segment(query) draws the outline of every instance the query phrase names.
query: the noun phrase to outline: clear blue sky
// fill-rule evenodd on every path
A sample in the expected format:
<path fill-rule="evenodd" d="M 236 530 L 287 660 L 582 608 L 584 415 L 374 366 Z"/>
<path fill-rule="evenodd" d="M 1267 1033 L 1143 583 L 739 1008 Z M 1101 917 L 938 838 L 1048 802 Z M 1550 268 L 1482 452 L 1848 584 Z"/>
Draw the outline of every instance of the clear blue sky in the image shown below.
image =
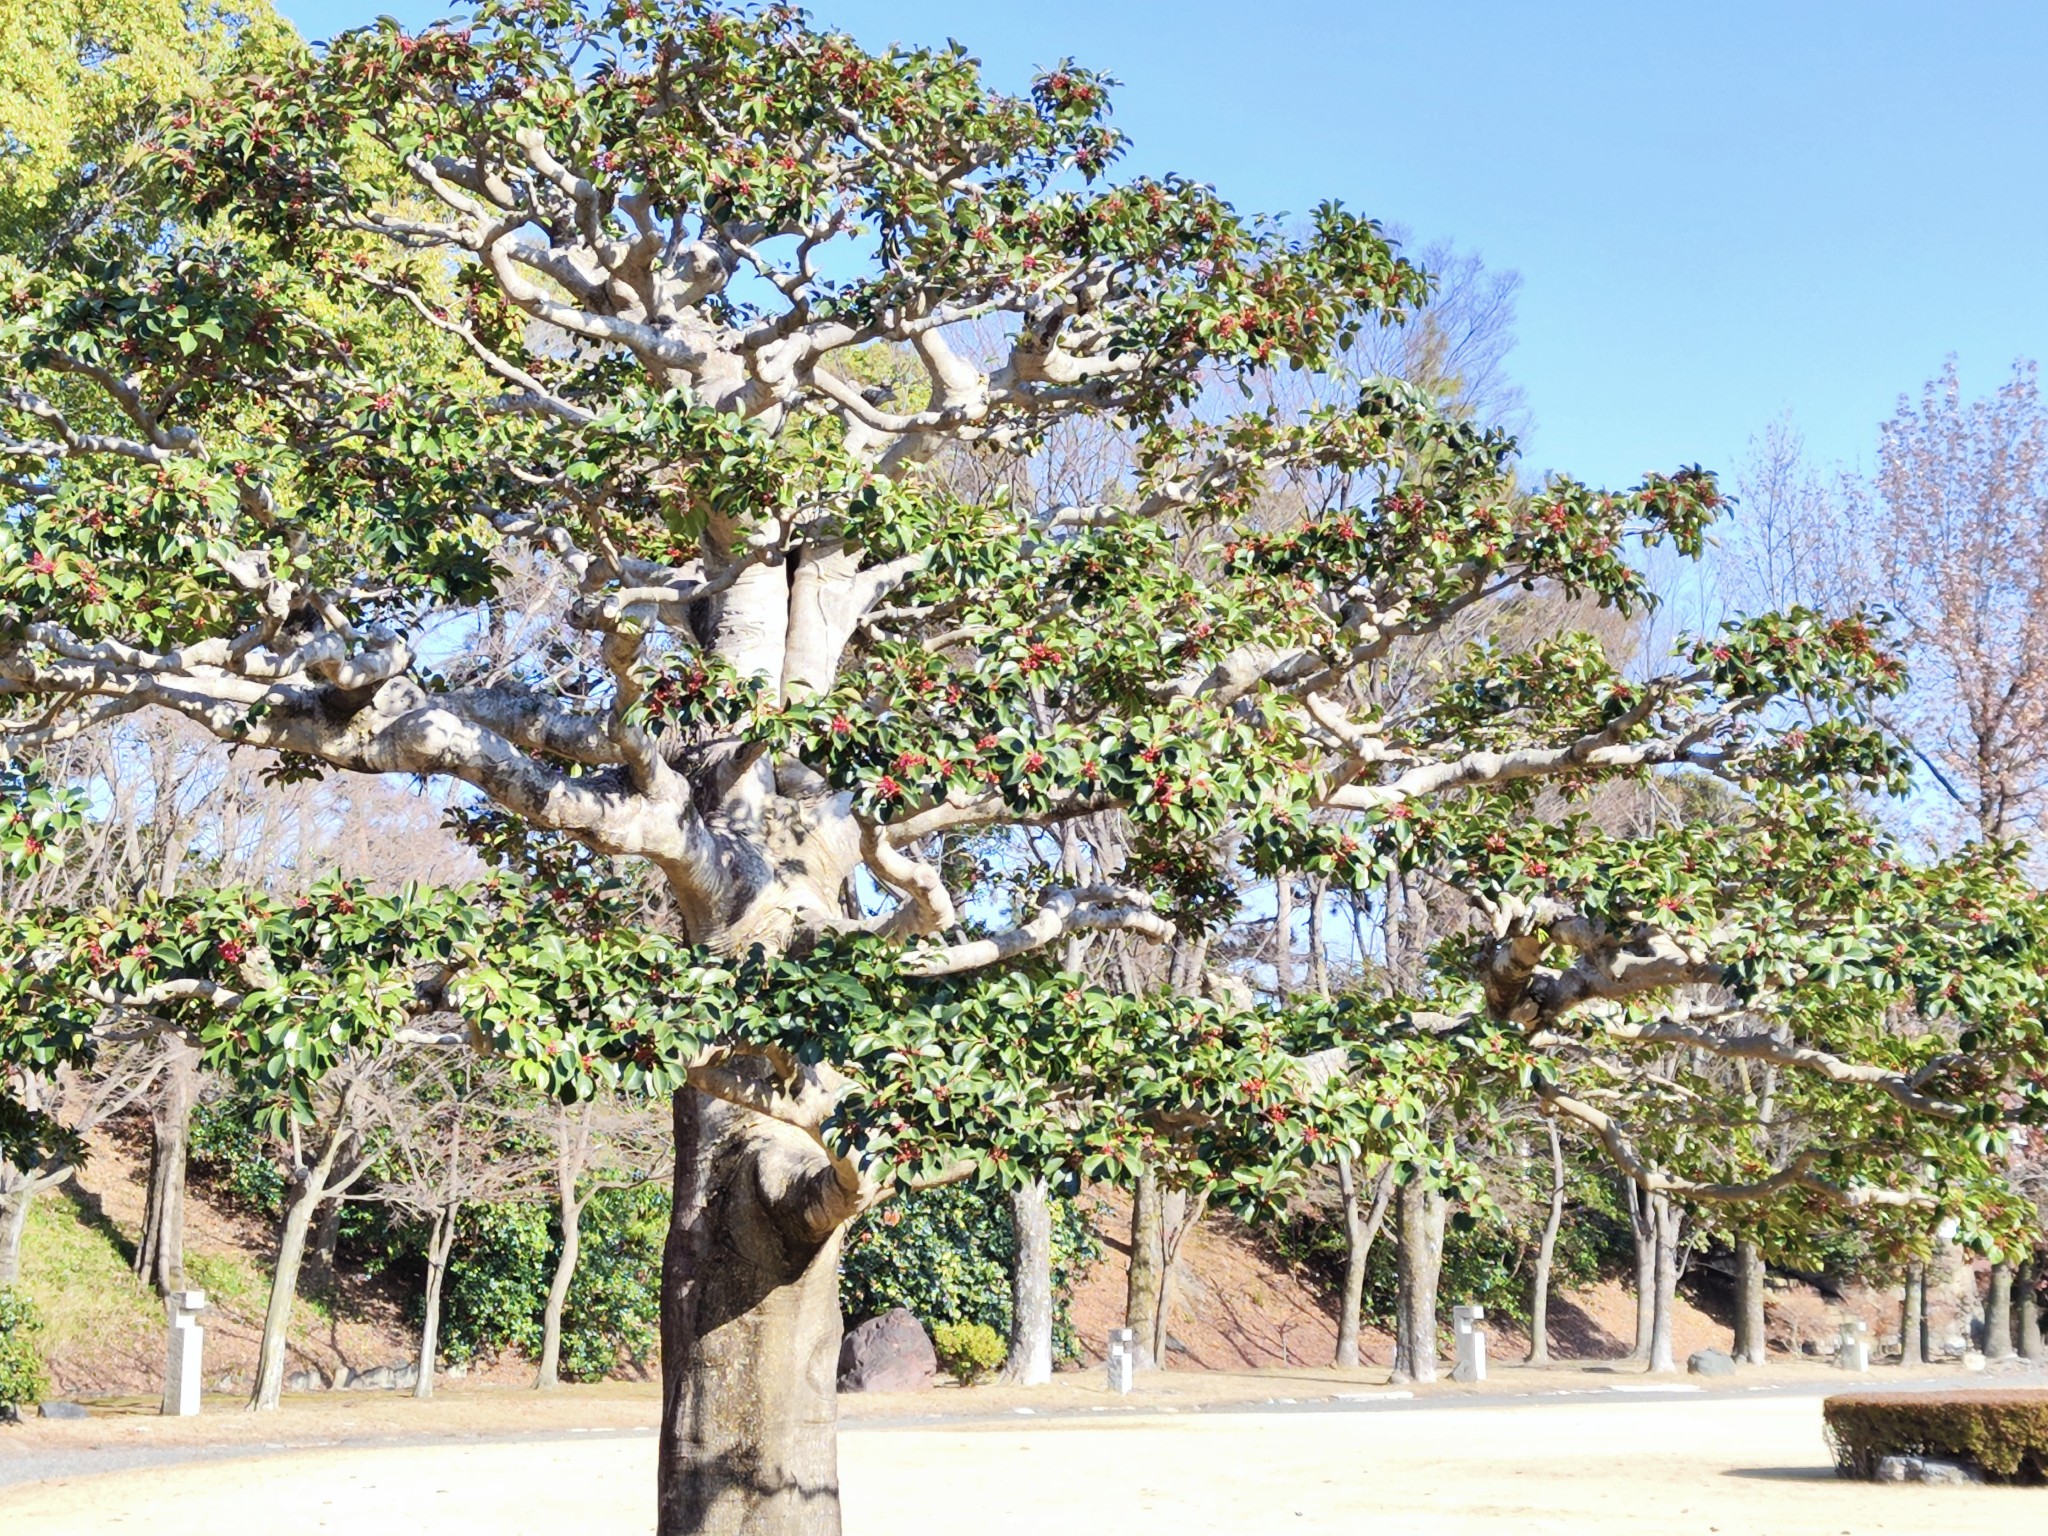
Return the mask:
<path fill-rule="evenodd" d="M 1870 461 L 1877 423 L 1955 352 L 1970 390 L 1989 390 L 2016 356 L 2048 356 L 2048 6 L 2024 1 L 1902 4 L 1887 0 L 1716 0 L 1715 4 L 1379 0 L 1041 0 L 997 6 L 942 0 L 818 0 L 814 14 L 872 44 L 958 37 L 984 60 L 995 85 L 1021 88 L 1033 68 L 1069 54 L 1122 80 L 1116 120 L 1135 139 L 1132 167 L 1177 170 L 1215 184 L 1243 209 L 1301 212 L 1327 196 L 1409 229 L 1418 244 L 1447 238 L 1524 277 L 1513 374 L 1529 396 L 1529 461 L 1610 483 L 1691 461 L 1732 472 L 1751 433 L 1789 411 L 1821 460 Z M 441 13 L 439 5 L 282 0 L 281 9 L 313 37 L 392 11 L 409 23 Z"/>

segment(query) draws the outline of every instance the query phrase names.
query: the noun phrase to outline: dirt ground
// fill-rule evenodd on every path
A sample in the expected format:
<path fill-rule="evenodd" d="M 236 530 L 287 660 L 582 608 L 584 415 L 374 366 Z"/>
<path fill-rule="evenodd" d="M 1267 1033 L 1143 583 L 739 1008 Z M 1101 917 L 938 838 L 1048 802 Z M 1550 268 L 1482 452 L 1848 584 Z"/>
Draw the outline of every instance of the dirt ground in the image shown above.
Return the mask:
<path fill-rule="evenodd" d="M 842 1460 L 847 1536 L 1014 1536 L 1064 1530 L 1250 1536 L 1282 1531 L 1398 1530 L 1405 1536 L 1504 1536 L 1505 1532 L 1698 1536 L 1944 1536 L 1968 1530 L 2031 1529 L 2048 1521 L 2048 1491 L 1849 1485 L 1834 1478 L 1821 1437 L 1819 1396 L 1761 1393 L 1762 1386 L 1814 1386 L 1830 1378 L 1792 1368 L 1747 1375 L 1733 1388 L 1664 1398 L 1629 1395 L 1655 1383 L 1589 1371 L 1502 1373 L 1485 1389 L 1443 1387 L 1397 1398 L 1377 1383 L 1327 1372 L 1158 1375 L 1126 1405 L 1079 1377 L 1031 1393 L 980 1390 L 846 1400 Z M 401 1398 L 306 1397 L 275 1418 L 223 1412 L 181 1422 L 115 1414 L 80 1423 L 33 1423 L 0 1435 L 0 1474 L 58 1454 L 67 1471 L 0 1491 L 0 1531 L 90 1536 L 149 1528 L 158 1536 L 209 1536 L 224 1531 L 381 1533 L 396 1524 L 442 1536 L 648 1532 L 653 1474 L 652 1394 L 616 1386 L 549 1396 L 470 1390 L 418 1405 Z M 172 1444 L 296 1448 L 240 1459 L 92 1474 L 104 1458 Z M 426 1434 L 438 1443 L 390 1444 Z"/>

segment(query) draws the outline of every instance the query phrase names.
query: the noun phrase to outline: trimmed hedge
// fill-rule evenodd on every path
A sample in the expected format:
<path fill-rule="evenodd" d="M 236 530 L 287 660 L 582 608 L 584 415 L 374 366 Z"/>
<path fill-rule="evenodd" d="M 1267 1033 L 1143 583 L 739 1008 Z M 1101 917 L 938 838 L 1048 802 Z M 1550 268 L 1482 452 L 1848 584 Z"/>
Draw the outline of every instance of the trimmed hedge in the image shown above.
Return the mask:
<path fill-rule="evenodd" d="M 981 1322 L 938 1323 L 931 1331 L 935 1352 L 941 1367 L 963 1385 L 969 1385 L 1003 1365 L 1008 1353 L 1006 1340 L 991 1327 Z"/>
<path fill-rule="evenodd" d="M 26 1296 L 0 1287 L 0 1407 L 22 1409 L 39 1403 L 48 1388 L 48 1379 L 36 1340 L 42 1328 L 35 1308 Z"/>
<path fill-rule="evenodd" d="M 1827 1398 L 1823 1408 L 1827 1437 L 1839 1471 L 1844 1477 L 1875 1478 L 1879 1460 L 1889 1456 L 1927 1456 L 1972 1463 L 1994 1480 L 2030 1483 L 2048 1482 L 2048 1391 L 1992 1391 L 1848 1394 Z"/>

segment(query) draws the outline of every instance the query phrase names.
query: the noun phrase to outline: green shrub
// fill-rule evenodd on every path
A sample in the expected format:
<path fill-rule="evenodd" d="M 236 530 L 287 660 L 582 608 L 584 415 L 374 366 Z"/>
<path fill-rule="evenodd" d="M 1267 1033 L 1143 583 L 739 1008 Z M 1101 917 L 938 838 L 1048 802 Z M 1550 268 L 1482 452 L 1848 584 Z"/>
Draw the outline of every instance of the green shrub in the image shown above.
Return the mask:
<path fill-rule="evenodd" d="M 11 1290 L 0 1289 L 0 1407 L 20 1407 L 39 1403 L 47 1391 L 48 1381 L 41 1354 L 36 1342 L 42 1327 L 36 1309 L 27 1298 Z"/>
<path fill-rule="evenodd" d="M 1013 1244 L 1008 1198 L 1000 1189 L 961 1185 L 908 1193 L 863 1216 L 848 1232 L 841 1263 L 841 1303 L 849 1324 L 903 1306 L 932 1328 L 943 1323 L 982 1323 L 1006 1339 L 1010 1322 L 1009 1276 Z M 1100 1255 L 1100 1242 L 1075 1200 L 1056 1197 L 1051 1202 L 1055 1358 L 1075 1360 L 1080 1354 L 1068 1311 L 1073 1284 Z"/>
<path fill-rule="evenodd" d="M 460 1214 L 454 1250 L 444 1282 L 440 1345 L 443 1357 L 453 1364 L 510 1350 L 534 1358 L 540 1349 L 542 1313 L 556 1247 L 551 1208 L 536 1203 L 469 1207 Z M 410 1230 L 400 1236 L 409 1249 L 403 1261 L 407 1270 L 424 1265 L 419 1248 L 423 1233 Z M 415 1313 L 423 1302 L 423 1290 L 414 1289 L 408 1308 Z"/>
<path fill-rule="evenodd" d="M 659 1182 L 596 1193 L 585 1206 L 581 1222 L 578 1265 L 564 1310 L 561 1371 L 570 1380 L 599 1380 L 623 1363 L 644 1366 L 657 1347 L 661 1256 L 669 1209 L 669 1189 Z M 540 1351 L 546 1294 L 561 1247 L 553 1206 L 521 1204 L 469 1208 L 463 1214 L 443 1293 L 442 1355 L 452 1363 L 508 1350 L 535 1358 Z M 404 1234 L 406 1270 L 419 1266 L 419 1232 Z M 416 1291 L 412 1304 L 416 1313 L 422 1298 Z"/>
<path fill-rule="evenodd" d="M 976 1322 L 937 1324 L 931 1332 L 939 1365 L 963 1385 L 967 1385 L 999 1367 L 1008 1355 L 1006 1339 L 987 1324 Z"/>
<path fill-rule="evenodd" d="M 581 1227 L 578 1268 L 565 1305 L 561 1368 L 567 1380 L 598 1380 L 623 1365 L 644 1369 L 658 1349 L 662 1259 L 670 1208 L 670 1192 L 666 1184 L 656 1182 L 596 1193 L 586 1207 Z"/>
<path fill-rule="evenodd" d="M 269 1139 L 257 1130 L 255 1121 L 263 1102 L 252 1092 L 236 1091 L 202 1099 L 194 1108 L 189 1137 L 189 1153 L 193 1175 L 253 1212 L 275 1219 L 282 1213 L 286 1189 L 284 1176 L 276 1161 Z"/>
<path fill-rule="evenodd" d="M 1848 1394 L 1826 1399 L 1823 1412 L 1828 1439 L 1839 1471 L 1845 1477 L 1873 1478 L 1880 1460 L 1889 1456 L 1929 1456 L 1969 1462 L 1996 1480 L 2037 1483 L 2048 1480 L 2048 1391 L 2002 1391 Z"/>

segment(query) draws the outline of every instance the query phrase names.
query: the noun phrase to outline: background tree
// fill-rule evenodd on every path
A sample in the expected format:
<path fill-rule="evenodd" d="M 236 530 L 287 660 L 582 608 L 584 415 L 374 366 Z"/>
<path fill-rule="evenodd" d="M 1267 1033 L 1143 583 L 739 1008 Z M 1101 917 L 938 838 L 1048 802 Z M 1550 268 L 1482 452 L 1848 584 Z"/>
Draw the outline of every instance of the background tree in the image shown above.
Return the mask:
<path fill-rule="evenodd" d="M 551 1150 L 521 1137 L 525 1128 L 505 1073 L 479 1069 L 468 1057 L 417 1052 L 395 1067 L 383 1081 L 382 1133 L 377 1144 L 374 1184 L 365 1197 L 424 1222 L 426 1273 L 415 1398 L 431 1397 L 439 1344 L 443 1287 L 465 1209 L 525 1195 L 555 1167 Z M 550 1296 L 554 1343 L 559 1358 L 560 1311 Z M 573 1251 L 573 1230 L 564 1230 L 564 1249 Z"/>
<path fill-rule="evenodd" d="M 289 1341 L 289 1324 L 313 1218 L 323 1203 L 344 1199 L 372 1170 L 380 1150 L 378 1134 L 389 1121 L 394 1107 L 390 1089 L 395 1054 L 351 1051 L 341 1056 L 300 1104 L 279 1137 L 285 1192 L 250 1406 L 254 1410 L 275 1410 L 281 1401 Z"/>
<path fill-rule="evenodd" d="M 612 1098 L 592 1098 L 570 1106 L 552 1102 L 538 1111 L 539 1128 L 549 1138 L 552 1154 L 549 1166 L 560 1242 L 548 1287 L 535 1386 L 544 1390 L 559 1385 L 563 1318 L 580 1255 L 583 1211 L 592 1197 L 604 1191 L 622 1189 L 667 1177 L 672 1148 L 661 1117 L 640 1106 L 629 1105 Z"/>

